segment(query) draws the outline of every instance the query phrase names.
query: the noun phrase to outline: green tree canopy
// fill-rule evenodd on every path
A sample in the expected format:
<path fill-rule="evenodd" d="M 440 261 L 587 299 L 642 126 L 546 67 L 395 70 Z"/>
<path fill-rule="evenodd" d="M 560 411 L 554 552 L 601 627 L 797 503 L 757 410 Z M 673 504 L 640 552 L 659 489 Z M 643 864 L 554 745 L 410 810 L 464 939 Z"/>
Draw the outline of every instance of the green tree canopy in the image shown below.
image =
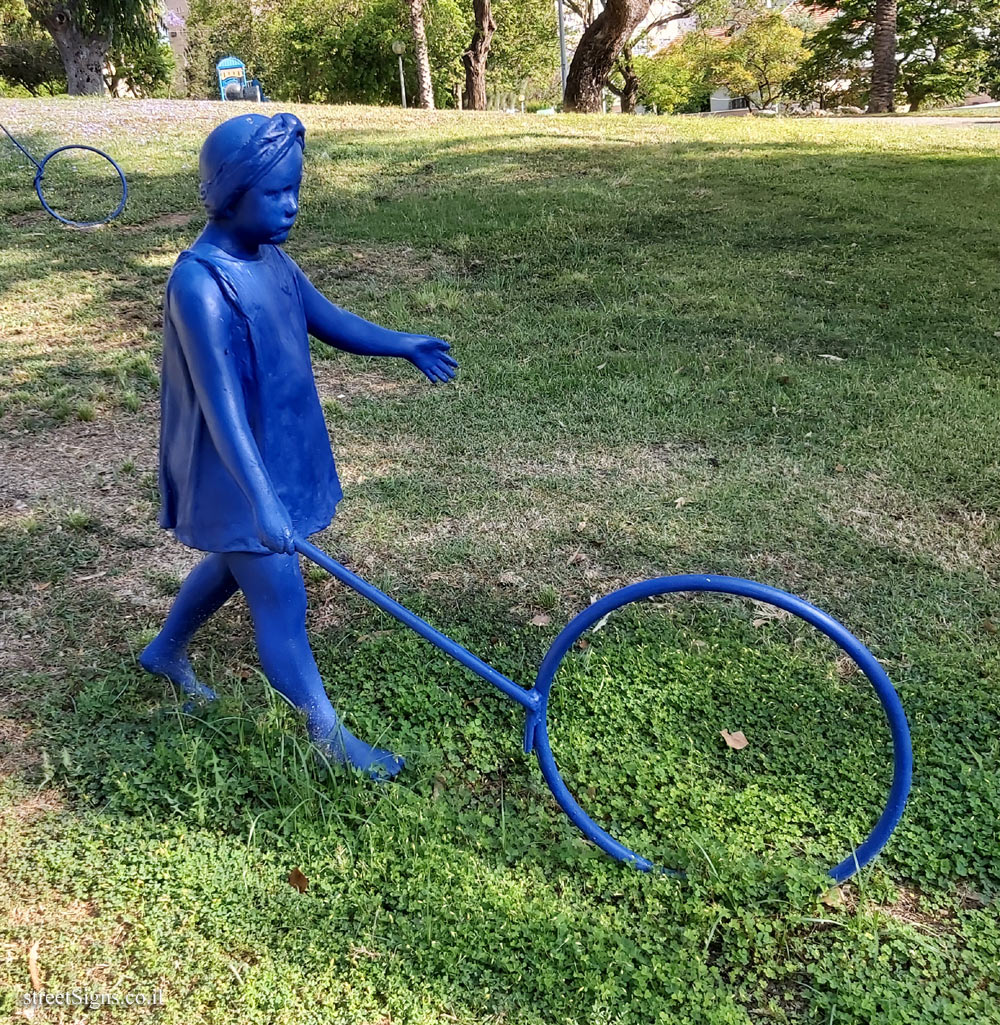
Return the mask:
<path fill-rule="evenodd" d="M 398 64 L 390 45 L 395 38 L 408 43 L 404 59 L 408 95 L 417 95 L 408 8 L 397 0 L 268 0 L 253 11 L 234 7 L 229 0 L 193 0 L 188 20 L 189 48 L 189 89 L 193 95 L 212 95 L 215 88 L 215 62 L 230 53 L 244 60 L 250 73 L 260 78 L 268 94 L 277 99 L 306 102 L 360 102 L 390 104 L 399 102 Z M 558 66 L 554 13 L 548 0 L 497 0 L 493 13 L 498 26 L 488 64 L 491 89 L 517 91 L 526 80 L 547 79 Z M 473 29 L 472 6 L 462 0 L 426 0 L 423 10 L 436 106 L 452 104 L 456 87 L 465 79 L 461 58 Z"/>
<path fill-rule="evenodd" d="M 710 95 L 715 87 L 710 74 L 714 58 L 722 44 L 702 32 L 691 32 L 656 54 L 645 56 L 637 56 L 633 59 L 640 82 L 638 100 L 647 107 L 655 107 L 660 113 L 693 113 L 708 109 Z"/>
<path fill-rule="evenodd" d="M 110 48 L 115 48 L 119 56 L 143 53 L 159 43 L 160 0 L 0 0 L 0 24 L 14 24 L 26 21 L 50 34 L 62 62 L 70 95 L 105 93 L 104 69 Z"/>
<path fill-rule="evenodd" d="M 809 55 L 803 44 L 804 32 L 792 25 L 777 11 L 754 16 L 742 27 L 734 31 L 716 52 L 708 51 L 709 75 L 718 84 L 726 87 L 732 95 L 746 97 L 753 107 L 769 108 L 784 95 L 788 82 Z"/>
<path fill-rule="evenodd" d="M 117 94 L 122 88 L 136 97 L 147 97 L 165 94 L 175 71 L 175 61 L 172 50 L 168 43 L 158 39 L 149 39 L 143 42 L 120 48 L 113 44 L 108 53 L 105 77 L 113 94 Z"/>
<path fill-rule="evenodd" d="M 1000 28 L 1000 2 L 996 0 L 964 0 L 960 3 L 943 3 L 939 0 L 899 0 L 897 11 L 897 92 L 913 111 L 927 104 L 955 101 L 991 82 L 991 58 Z M 834 80 L 827 76 L 835 72 L 843 81 L 856 80 L 868 83 L 872 58 L 874 0 L 818 0 L 817 6 L 839 13 L 811 39 L 812 58 L 804 69 L 800 89 L 812 81 L 818 95 Z"/>
<path fill-rule="evenodd" d="M 51 93 L 66 89 L 65 72 L 58 52 L 50 35 L 33 23 L 22 0 L 0 0 L 0 89 L 0 93 L 23 90 L 34 97 L 44 90 Z"/>
<path fill-rule="evenodd" d="M 45 91 L 52 94 L 66 89 L 66 78 L 62 62 L 51 36 L 29 24 L 9 28 L 0 38 L 0 82 L 36 96 Z M 6 90 L 0 88 L 0 95 Z"/>
<path fill-rule="evenodd" d="M 491 87 L 500 90 L 518 91 L 530 83 L 544 91 L 551 83 L 559 69 L 559 54 L 555 6 L 548 0 L 494 0 L 492 9 L 497 28 L 492 41 L 487 67 Z"/>

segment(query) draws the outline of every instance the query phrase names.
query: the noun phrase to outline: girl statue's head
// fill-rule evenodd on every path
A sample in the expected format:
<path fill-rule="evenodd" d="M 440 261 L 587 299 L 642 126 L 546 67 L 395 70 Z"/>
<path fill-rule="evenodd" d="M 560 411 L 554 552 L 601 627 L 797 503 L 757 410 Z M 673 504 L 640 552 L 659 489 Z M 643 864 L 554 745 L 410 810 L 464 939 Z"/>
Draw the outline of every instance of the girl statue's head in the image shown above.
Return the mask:
<path fill-rule="evenodd" d="M 259 114 L 242 115 L 223 122 L 209 134 L 200 152 L 200 194 L 210 221 L 236 232 L 246 242 L 279 243 L 287 237 L 298 211 L 298 194 L 302 173 L 305 128 L 296 116 L 282 113 L 269 118 Z"/>

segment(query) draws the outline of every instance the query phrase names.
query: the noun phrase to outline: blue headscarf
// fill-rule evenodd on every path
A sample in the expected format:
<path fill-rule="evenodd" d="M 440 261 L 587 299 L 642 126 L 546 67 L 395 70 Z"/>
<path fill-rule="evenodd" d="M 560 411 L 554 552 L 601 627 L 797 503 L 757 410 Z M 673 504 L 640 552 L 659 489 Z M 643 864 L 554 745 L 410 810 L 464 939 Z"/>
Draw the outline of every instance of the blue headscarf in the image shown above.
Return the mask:
<path fill-rule="evenodd" d="M 294 114 L 280 113 L 268 119 L 264 119 L 250 137 L 211 169 L 206 167 L 205 154 L 214 135 L 239 131 L 239 123 L 246 124 L 247 118 L 233 118 L 214 130 L 202 151 L 202 180 L 199 193 L 210 219 L 216 217 L 237 201 L 242 194 L 264 176 L 296 143 L 304 149 L 305 127 Z"/>

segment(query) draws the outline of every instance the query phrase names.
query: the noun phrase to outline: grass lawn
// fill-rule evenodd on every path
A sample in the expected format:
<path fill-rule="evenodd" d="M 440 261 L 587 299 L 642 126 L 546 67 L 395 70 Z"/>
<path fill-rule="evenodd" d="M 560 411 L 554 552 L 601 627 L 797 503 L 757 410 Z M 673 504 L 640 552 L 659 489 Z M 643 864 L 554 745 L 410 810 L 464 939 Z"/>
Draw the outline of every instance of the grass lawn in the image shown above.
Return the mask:
<path fill-rule="evenodd" d="M 347 497 L 321 545 L 526 686 L 559 628 L 594 597 L 636 579 L 679 572 L 733 573 L 800 593 L 846 623 L 886 665 L 910 718 L 917 766 L 904 822 L 878 862 L 832 893 L 822 874 L 866 834 L 883 803 L 892 761 L 887 730 L 868 682 L 810 629 L 740 601 L 674 598 L 619 614 L 571 655 L 556 680 L 550 716 L 553 746 L 569 786 L 600 823 L 682 877 L 637 873 L 603 856 L 579 837 L 520 748 L 521 714 L 514 705 L 319 572 L 309 571 L 310 630 L 331 697 L 359 734 L 405 754 L 408 769 L 391 787 L 316 768 L 295 717 L 271 697 L 258 671 L 245 607 L 235 600 L 196 641 L 195 662 L 223 697 L 193 714 L 135 663 L 194 557 L 156 527 L 157 375 L 163 283 L 176 255 L 198 232 L 197 151 L 206 131 L 233 110 L 213 103 L 2 102 L 0 118 L 37 152 L 73 140 L 108 148 L 128 171 L 132 198 L 119 223 L 93 233 L 65 230 L 39 212 L 23 157 L 0 150 L 0 663 L 3 746 L 0 1007 L 33 1022 L 294 1023 L 517 1025 L 999 1022 L 1000 408 L 996 364 L 1000 319 L 1000 136 L 994 127 L 900 119 L 790 121 L 421 115 L 380 109 L 306 107 L 307 181 L 289 251 L 335 301 L 380 322 L 449 338 L 462 365 L 456 384 L 432 389 L 409 367 L 316 349 L 315 368 Z M 162 1009 L 22 1009 L 34 975 L 43 990 L 164 994 Z M 743 730 L 749 747 L 729 751 L 720 730 Z M 304 894 L 287 882 L 293 867 L 310 879 Z"/>

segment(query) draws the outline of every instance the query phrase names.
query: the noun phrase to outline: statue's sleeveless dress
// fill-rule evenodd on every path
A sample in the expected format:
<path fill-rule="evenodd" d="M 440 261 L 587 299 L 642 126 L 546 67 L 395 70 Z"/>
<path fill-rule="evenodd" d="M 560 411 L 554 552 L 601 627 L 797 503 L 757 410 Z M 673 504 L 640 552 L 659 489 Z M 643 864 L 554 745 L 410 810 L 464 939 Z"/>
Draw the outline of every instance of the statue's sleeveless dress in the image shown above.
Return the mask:
<path fill-rule="evenodd" d="M 195 259 L 209 271 L 233 311 L 231 343 L 227 351 L 240 382 L 247 421 L 274 489 L 290 516 L 297 536 L 305 537 L 329 525 L 342 494 L 312 370 L 305 316 L 294 262 L 278 246 L 262 246 L 260 260 L 239 260 L 212 245 L 201 243 L 181 253 L 174 267 Z M 197 397 L 177 331 L 166 312 L 161 381 L 160 492 L 162 505 L 158 522 L 187 546 L 209 552 L 268 552 L 257 538 L 253 508 L 224 464 L 213 441 Z"/>

